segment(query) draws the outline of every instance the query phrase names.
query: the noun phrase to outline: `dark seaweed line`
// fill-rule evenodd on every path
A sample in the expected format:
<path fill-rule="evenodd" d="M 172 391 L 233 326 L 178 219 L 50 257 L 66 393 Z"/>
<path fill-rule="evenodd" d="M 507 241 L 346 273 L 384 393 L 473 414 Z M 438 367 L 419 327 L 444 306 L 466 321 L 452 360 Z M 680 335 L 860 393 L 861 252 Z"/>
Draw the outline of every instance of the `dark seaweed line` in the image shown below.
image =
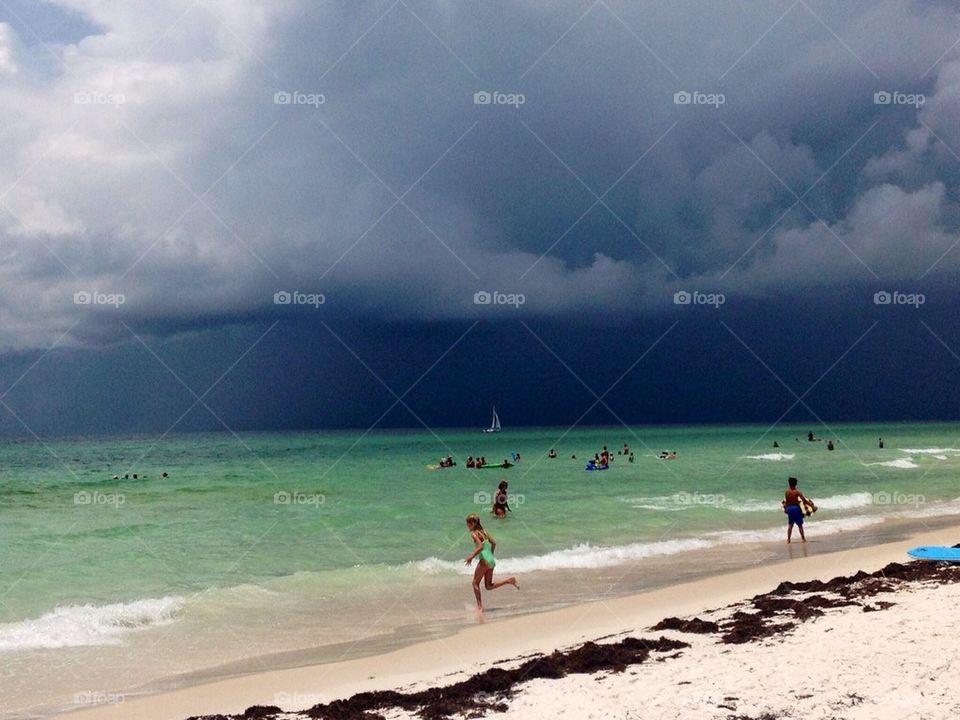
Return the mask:
<path fill-rule="evenodd" d="M 361 693 L 295 713 L 287 712 L 276 706 L 252 706 L 240 715 L 193 716 L 187 720 L 275 720 L 282 715 L 314 720 L 383 720 L 380 710 L 396 709 L 415 712 L 425 720 L 443 720 L 455 714 L 478 718 L 488 711 L 505 711 L 517 685 L 535 679 L 558 679 L 571 674 L 591 674 L 603 671 L 622 672 L 629 666 L 644 663 L 653 652 L 667 652 L 691 647 L 688 643 L 663 637 L 656 640 L 628 637 L 614 643 L 588 642 L 574 649 L 534 657 L 511 669 L 494 667 L 460 682 L 415 692 L 381 691 Z M 799 583 L 784 582 L 772 591 L 750 598 L 749 603 L 757 612 L 734 611 L 730 617 L 720 623 L 699 619 L 666 618 L 650 629 L 654 631 L 676 631 L 695 634 L 719 634 L 723 644 L 742 644 L 789 632 L 798 624 L 824 615 L 823 608 L 859 606 L 866 612 L 887 609 L 892 603 L 878 601 L 874 607 L 860 601 L 883 593 L 894 592 L 907 583 L 960 583 L 960 566 L 920 561 L 906 564 L 892 563 L 873 573 L 859 572 L 854 575 L 837 577 L 825 582 L 817 580 Z M 787 596 L 806 594 L 802 599 Z"/>

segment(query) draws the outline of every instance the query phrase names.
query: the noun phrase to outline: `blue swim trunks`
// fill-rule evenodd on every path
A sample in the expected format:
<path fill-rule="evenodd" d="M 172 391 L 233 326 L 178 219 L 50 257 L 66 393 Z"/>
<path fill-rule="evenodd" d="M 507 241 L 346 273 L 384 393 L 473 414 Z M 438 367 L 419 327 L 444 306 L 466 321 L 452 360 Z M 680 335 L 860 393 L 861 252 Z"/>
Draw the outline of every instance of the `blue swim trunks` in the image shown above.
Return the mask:
<path fill-rule="evenodd" d="M 804 521 L 804 513 L 798 505 L 791 505 L 786 508 L 788 519 L 788 523 L 793 524 L 802 525 Z"/>

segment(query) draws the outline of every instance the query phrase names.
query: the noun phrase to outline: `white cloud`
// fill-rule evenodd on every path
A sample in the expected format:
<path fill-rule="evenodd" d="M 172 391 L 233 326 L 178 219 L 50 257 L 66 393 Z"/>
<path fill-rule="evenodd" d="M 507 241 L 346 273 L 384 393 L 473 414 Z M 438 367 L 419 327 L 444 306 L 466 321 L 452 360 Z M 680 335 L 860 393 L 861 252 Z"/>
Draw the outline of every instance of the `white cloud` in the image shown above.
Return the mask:
<path fill-rule="evenodd" d="M 14 59 L 14 34 L 8 24 L 4 23 L 0 23 L 0 74 L 5 74 L 9 75 L 17 73 L 17 66 Z"/>

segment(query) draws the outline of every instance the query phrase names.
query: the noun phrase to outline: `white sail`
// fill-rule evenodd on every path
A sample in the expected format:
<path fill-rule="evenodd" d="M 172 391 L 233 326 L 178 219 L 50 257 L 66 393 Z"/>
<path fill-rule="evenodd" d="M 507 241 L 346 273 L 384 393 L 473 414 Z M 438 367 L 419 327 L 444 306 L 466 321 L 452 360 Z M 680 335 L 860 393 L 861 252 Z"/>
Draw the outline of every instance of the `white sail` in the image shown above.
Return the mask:
<path fill-rule="evenodd" d="M 498 416 L 494 405 L 492 415 L 491 426 L 482 432 L 486 433 L 501 432 L 501 424 Z"/>

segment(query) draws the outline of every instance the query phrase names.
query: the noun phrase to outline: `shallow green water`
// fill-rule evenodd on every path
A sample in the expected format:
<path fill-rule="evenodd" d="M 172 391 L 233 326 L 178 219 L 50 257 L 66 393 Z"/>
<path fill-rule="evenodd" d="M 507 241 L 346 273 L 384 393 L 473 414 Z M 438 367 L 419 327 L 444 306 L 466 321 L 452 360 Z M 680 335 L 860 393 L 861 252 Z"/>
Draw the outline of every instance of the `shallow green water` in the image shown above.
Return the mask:
<path fill-rule="evenodd" d="M 612 429 L 522 429 L 487 436 L 474 431 L 348 433 L 174 436 L 157 444 L 149 437 L 0 444 L 0 586 L 4 592 L 0 618 L 7 623 L 35 618 L 57 607 L 90 603 L 96 605 L 193 594 L 210 589 L 261 584 L 302 573 L 315 574 L 327 590 L 362 592 L 364 582 L 386 582 L 398 572 L 452 573 L 467 549 L 462 516 L 471 511 L 487 512 L 490 494 L 501 477 L 509 479 L 515 513 L 505 522 L 492 522 L 504 568 L 545 569 L 567 562 L 589 566 L 684 548 L 688 540 L 737 541 L 733 534 L 781 527 L 783 519 L 777 507 L 787 475 L 797 475 L 807 493 L 821 504 L 816 520 L 855 523 L 867 518 L 910 512 L 937 512 L 937 504 L 957 499 L 960 428 L 954 425 L 837 426 L 837 450 L 828 453 L 825 442 L 807 443 L 805 427 L 780 428 L 762 438 L 763 426 Z M 523 460 L 510 470 L 470 471 L 463 466 L 468 453 L 498 460 L 520 451 Z M 582 461 L 605 444 L 613 449 L 615 461 L 607 472 L 584 473 Z M 459 467 L 431 471 L 425 468 L 450 448 Z M 666 448 L 680 453 L 676 461 L 659 461 L 655 455 Z M 615 454 L 628 442 L 637 461 Z M 544 458 L 556 446 L 559 459 Z M 887 449 L 876 447 L 882 433 Z"/>

